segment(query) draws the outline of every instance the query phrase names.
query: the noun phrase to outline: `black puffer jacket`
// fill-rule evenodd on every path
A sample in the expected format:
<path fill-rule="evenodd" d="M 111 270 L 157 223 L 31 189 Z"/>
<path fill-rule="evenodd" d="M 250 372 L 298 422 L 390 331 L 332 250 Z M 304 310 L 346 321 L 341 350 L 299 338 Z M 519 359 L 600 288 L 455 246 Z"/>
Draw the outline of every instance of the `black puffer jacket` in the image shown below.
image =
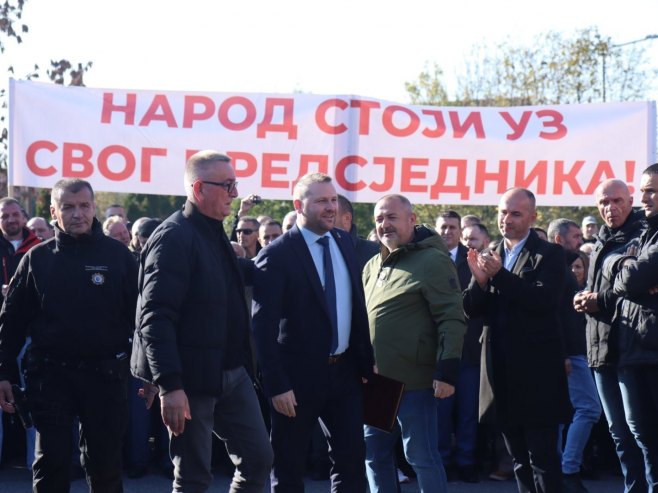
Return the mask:
<path fill-rule="evenodd" d="M 614 292 L 622 298 L 618 306 L 617 316 L 620 326 L 619 333 L 620 355 L 619 366 L 643 364 L 658 364 L 658 322 L 657 318 L 658 304 L 658 293 L 650 294 L 650 290 L 658 286 L 658 215 L 647 220 L 649 226 L 640 239 L 640 250 L 636 259 L 625 263 L 624 267 L 619 271 L 614 284 Z"/>
<path fill-rule="evenodd" d="M 136 327 L 131 364 L 132 375 L 143 380 L 156 383 L 162 392 L 183 389 L 187 392 L 210 395 L 220 395 L 222 388 L 222 371 L 226 368 L 227 360 L 236 360 L 244 366 L 249 362 L 249 320 L 243 285 L 235 256 L 223 232 L 221 222 L 212 220 L 201 214 L 193 204 L 187 201 L 183 211 L 176 212 L 161 224 L 150 237 L 141 256 Z M 237 351 L 231 351 L 237 339 L 230 334 L 238 335 Z"/>
<path fill-rule="evenodd" d="M 597 293 L 598 312 L 587 314 L 586 336 L 587 340 L 587 354 L 589 366 L 594 368 L 611 364 L 616 365 L 619 359 L 619 349 L 616 343 L 618 328 L 614 317 L 619 296 L 613 292 L 613 285 L 616 272 L 616 261 L 628 248 L 633 243 L 637 245 L 644 226 L 644 214 L 638 211 L 631 213 L 625 222 L 621 227 L 614 230 L 604 225 L 601 229 L 592 253 L 588 275 L 587 290 Z"/>

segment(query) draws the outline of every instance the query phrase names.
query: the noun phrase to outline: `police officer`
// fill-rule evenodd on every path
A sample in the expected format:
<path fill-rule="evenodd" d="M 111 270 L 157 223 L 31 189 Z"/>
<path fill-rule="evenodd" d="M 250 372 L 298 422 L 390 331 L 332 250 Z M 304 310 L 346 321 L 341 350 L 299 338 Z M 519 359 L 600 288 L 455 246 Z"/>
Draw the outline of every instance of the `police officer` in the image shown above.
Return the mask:
<path fill-rule="evenodd" d="M 126 378 L 128 374 L 129 339 L 133 331 L 136 300 L 136 264 L 129 251 L 123 244 L 103 234 L 100 223 L 95 218 L 96 207 L 92 187 L 88 182 L 77 179 L 64 179 L 57 182 L 51 192 L 51 213 L 56 222 L 55 237 L 31 249 L 20 262 L 0 315 L 0 405 L 5 412 L 15 412 L 14 397 L 9 380 L 16 357 L 28 334 L 33 338 L 23 366 L 27 379 L 27 394 L 37 432 L 36 456 L 33 468 L 33 492 L 69 491 L 70 486 L 70 459 L 73 449 L 72 428 L 75 417 L 79 417 L 81 460 L 92 492 L 122 492 L 122 442 L 127 422 Z"/>

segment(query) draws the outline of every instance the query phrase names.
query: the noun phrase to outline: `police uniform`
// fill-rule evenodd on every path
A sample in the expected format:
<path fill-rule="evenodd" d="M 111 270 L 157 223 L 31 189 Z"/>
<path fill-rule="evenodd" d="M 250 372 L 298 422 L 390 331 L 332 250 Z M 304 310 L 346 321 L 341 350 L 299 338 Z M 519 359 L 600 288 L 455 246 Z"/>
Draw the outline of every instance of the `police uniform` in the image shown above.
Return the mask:
<path fill-rule="evenodd" d="M 121 446 L 127 423 L 127 383 L 130 340 L 134 327 L 137 267 L 129 251 L 123 244 L 103 234 L 100 223 L 94 218 L 91 234 L 74 237 L 55 227 L 55 237 L 30 250 L 23 258 L 10 285 L 8 294 L 0 314 L 0 380 L 8 379 L 18 353 L 28 334 L 33 338 L 23 365 L 32 415 L 37 431 L 36 457 L 34 465 L 34 492 L 69 491 L 70 458 L 73 451 L 72 427 L 76 416 L 80 421 L 80 443 L 81 459 L 92 491 L 122 492 L 122 475 Z"/>

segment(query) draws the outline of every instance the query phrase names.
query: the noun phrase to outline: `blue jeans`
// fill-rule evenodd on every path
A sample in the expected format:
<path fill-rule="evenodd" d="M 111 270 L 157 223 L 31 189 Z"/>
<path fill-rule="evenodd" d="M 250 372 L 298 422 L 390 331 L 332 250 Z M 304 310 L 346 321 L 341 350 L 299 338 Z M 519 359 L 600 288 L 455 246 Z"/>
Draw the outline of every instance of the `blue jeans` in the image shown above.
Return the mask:
<path fill-rule="evenodd" d="M 448 398 L 436 399 L 438 435 L 438 447 L 444 465 L 468 466 L 476 463 L 475 453 L 477 444 L 477 435 L 480 367 L 472 365 L 462 364 L 454 395 Z M 452 447 L 452 437 L 453 433 L 455 437 L 455 450 L 453 456 Z"/>
<path fill-rule="evenodd" d="M 595 368 L 595 379 L 602 406 L 605 413 L 611 435 L 613 439 L 624 477 L 624 493 L 646 493 L 648 489 L 645 473 L 645 467 L 643 455 L 627 423 L 623 399 L 618 376 L 618 368 L 610 366 Z"/>
<path fill-rule="evenodd" d="M 572 366 L 572 370 L 568 377 L 568 385 L 570 400 L 575 412 L 572 421 L 569 426 L 562 456 L 562 471 L 566 474 L 578 473 L 582 464 L 583 452 L 588 440 L 592 427 L 599 420 L 601 412 L 601 406 L 593 376 L 584 355 L 569 356 Z M 562 438 L 562 425 L 559 437 Z"/>
<path fill-rule="evenodd" d="M 436 404 L 432 389 L 406 391 L 403 395 L 398 415 L 405 456 L 417 475 L 418 484 L 421 493 L 445 493 L 447 489 L 447 480 L 437 445 L 437 431 Z M 394 450 L 396 435 L 365 425 L 366 461 L 366 470 L 371 493 L 397 493 L 397 477 L 394 458 Z"/>
<path fill-rule="evenodd" d="M 654 491 L 658 492 L 658 365 L 637 365 L 618 368 L 618 377 L 627 421 L 630 429 L 643 454 L 646 477 L 650 492 Z"/>

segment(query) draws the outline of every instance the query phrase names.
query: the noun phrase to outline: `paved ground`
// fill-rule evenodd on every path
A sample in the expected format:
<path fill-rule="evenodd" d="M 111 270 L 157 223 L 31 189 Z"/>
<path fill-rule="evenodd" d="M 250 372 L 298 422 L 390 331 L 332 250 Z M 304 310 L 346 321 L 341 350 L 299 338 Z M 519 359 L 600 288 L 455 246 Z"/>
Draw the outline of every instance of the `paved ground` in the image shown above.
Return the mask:
<path fill-rule="evenodd" d="M 0 493 L 29 493 L 31 489 L 29 472 L 24 468 L 6 467 L 0 470 Z M 124 493 L 163 493 L 171 491 L 171 481 L 155 473 L 139 479 L 124 479 Z M 517 489 L 513 481 L 500 482 L 488 480 L 484 480 L 476 484 L 470 484 L 457 482 L 449 484 L 448 493 L 515 493 Z M 623 484 L 621 478 L 617 476 L 604 476 L 596 481 L 584 481 L 590 493 L 623 493 Z M 306 483 L 306 493 L 329 493 L 329 481 L 315 481 L 308 479 Z M 228 492 L 229 478 L 221 475 L 216 475 L 214 483 L 210 490 L 211 493 Z M 77 480 L 72 483 L 71 493 L 85 493 L 89 490 L 84 480 Z M 413 481 L 408 484 L 402 485 L 401 493 L 419 493 L 417 483 Z"/>

